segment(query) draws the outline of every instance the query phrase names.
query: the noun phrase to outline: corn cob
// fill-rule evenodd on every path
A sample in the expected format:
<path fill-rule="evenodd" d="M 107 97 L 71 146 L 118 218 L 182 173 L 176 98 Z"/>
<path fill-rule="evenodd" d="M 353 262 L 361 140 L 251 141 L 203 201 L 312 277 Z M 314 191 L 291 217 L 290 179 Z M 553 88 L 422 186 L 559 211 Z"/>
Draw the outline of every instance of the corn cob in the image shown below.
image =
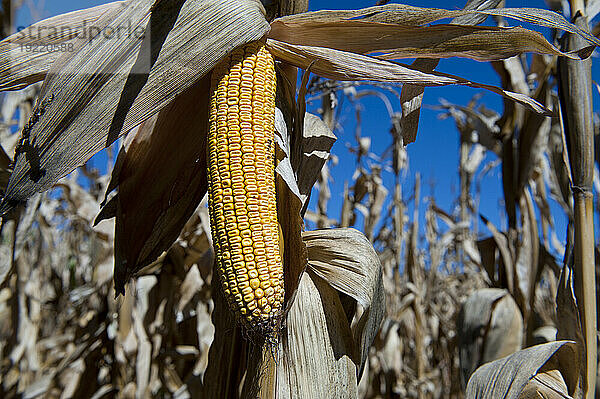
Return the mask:
<path fill-rule="evenodd" d="M 252 332 L 276 332 L 284 299 L 283 270 L 279 247 L 274 168 L 275 158 L 274 131 L 276 83 L 273 58 L 261 42 L 253 42 L 235 50 L 213 70 L 211 95 L 208 151 L 209 155 L 209 212 L 217 265 L 217 272 L 229 307 L 245 327 Z"/>

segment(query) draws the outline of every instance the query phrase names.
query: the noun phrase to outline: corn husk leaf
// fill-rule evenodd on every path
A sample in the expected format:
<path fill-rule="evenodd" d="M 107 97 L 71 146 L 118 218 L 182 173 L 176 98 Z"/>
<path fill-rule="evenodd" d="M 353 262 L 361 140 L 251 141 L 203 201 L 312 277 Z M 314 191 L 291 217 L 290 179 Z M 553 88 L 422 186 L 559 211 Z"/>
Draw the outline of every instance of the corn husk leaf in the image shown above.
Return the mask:
<path fill-rule="evenodd" d="M 194 0 L 181 3 L 162 2 L 149 13 L 150 2 L 144 1 L 118 15 L 113 23 L 130 22 L 135 26 L 146 27 L 146 38 L 142 44 L 127 38 L 108 45 L 101 40 L 89 42 L 73 55 L 56 61 L 42 92 L 42 98 L 53 95 L 54 99 L 31 132 L 31 143 L 35 145 L 31 155 L 39 164 L 32 168 L 23 155 L 19 158 L 0 211 L 2 214 L 16 203 L 24 200 L 35 192 L 44 190 L 121 135 L 159 111 L 204 75 L 226 54 L 234 47 L 261 37 L 268 28 L 260 3 L 250 0 L 225 1 L 221 0 L 200 1 Z M 224 19 L 237 20 L 236 24 L 221 25 L 213 22 Z M 149 74 L 129 74 L 145 68 L 149 68 Z M 40 177 L 35 183 L 30 177 Z"/>
<path fill-rule="evenodd" d="M 463 382 L 465 387 L 471 374 L 482 364 L 508 355 L 520 349 L 522 338 L 523 319 L 516 303 L 506 290 L 493 288 L 476 290 L 463 305 L 459 314 L 457 325 L 458 342 Z"/>
<path fill-rule="evenodd" d="M 404 145 L 410 144 L 416 140 L 418 125 L 424 90 L 423 86 L 408 84 L 404 84 L 401 93 L 402 117 L 400 121 L 401 127 L 401 131 Z M 410 66 L 425 72 L 432 72 L 437 66 L 440 60 L 422 58 L 414 61 Z"/>
<path fill-rule="evenodd" d="M 301 210 L 303 206 L 296 176 L 302 172 L 294 170 L 290 158 L 290 146 L 292 132 L 288 130 L 282 113 L 277 107 L 276 112 L 275 123 L 277 150 L 276 183 L 278 219 L 280 226 L 280 248 L 282 249 L 285 278 L 285 301 L 290 307 L 296 293 L 296 289 L 307 264 L 306 248 L 301 236 L 304 224 L 301 214 Z"/>
<path fill-rule="evenodd" d="M 329 158 L 330 150 L 337 138 L 325 123 L 317 116 L 306 112 L 304 119 L 304 124 L 302 146 L 302 154 L 298 168 L 299 173 L 297 175 L 298 186 L 302 201 L 304 206 L 318 177 L 321 170 Z"/>
<path fill-rule="evenodd" d="M 465 397 L 469 399 L 474 398 L 482 399 L 501 398 L 514 399 L 521 398 L 522 393 L 527 384 L 539 373 L 547 373 L 551 370 L 559 371 L 570 395 L 574 392 L 578 380 L 579 366 L 577 359 L 577 353 L 576 344 L 571 341 L 556 341 L 550 343 L 534 346 L 517 352 L 512 355 L 481 366 L 470 378 Z M 548 388 L 553 393 L 553 388 Z"/>
<path fill-rule="evenodd" d="M 357 356 L 358 372 L 359 379 L 362 373 L 369 348 L 379 328 L 385 312 L 385 298 L 383 289 L 381 264 L 372 246 L 366 237 L 356 229 L 340 228 L 342 229 L 318 230 L 304 233 L 303 237 L 307 247 L 310 268 L 312 272 L 325 280 L 336 290 L 350 296 L 362 307 L 363 311 L 357 320 L 352 323 L 352 333 L 354 340 L 354 350 Z"/>
<path fill-rule="evenodd" d="M 363 54 L 377 53 L 377 58 L 388 59 L 411 58 L 417 57 L 430 58 L 464 57 L 482 61 L 488 61 L 508 58 L 526 52 L 564 56 L 576 59 L 581 57 L 563 53 L 551 44 L 539 33 L 520 27 L 496 27 L 443 24 L 428 26 L 409 26 L 357 20 L 343 20 L 326 23 L 318 22 L 295 23 L 287 19 L 283 21 L 276 20 L 271 24 L 272 28 L 267 37 L 295 45 L 322 47 Z M 587 50 L 583 56 L 590 55 Z"/>
<path fill-rule="evenodd" d="M 278 21 L 288 23 L 292 21 L 296 23 L 326 23 L 344 20 L 356 20 L 370 22 L 392 23 L 402 25 L 425 25 L 443 19 L 474 15 L 489 16 L 489 15 L 506 17 L 547 27 L 559 29 L 572 33 L 576 33 L 584 38 L 591 44 L 600 45 L 600 40 L 567 21 L 559 14 L 548 10 L 532 8 L 506 8 L 487 10 L 448 10 L 433 8 L 423 8 L 400 4 L 389 4 L 389 5 L 370 7 L 357 10 L 341 10 L 337 11 L 323 10 L 282 17 Z"/>
<path fill-rule="evenodd" d="M 85 36 L 90 31 L 84 31 L 86 27 L 105 27 L 119 12 L 128 7 L 129 1 L 117 1 L 114 2 L 45 19 L 29 27 L 6 38 L 0 42 L 0 90 L 15 90 L 23 88 L 35 82 L 43 80 L 53 64 L 61 55 L 61 51 L 26 51 L 24 46 L 36 46 L 68 44 L 75 45 L 77 35 Z"/>
<path fill-rule="evenodd" d="M 455 76 L 437 72 L 425 73 L 404 65 L 353 53 L 321 47 L 294 45 L 272 39 L 267 39 L 267 48 L 274 56 L 300 68 L 307 69 L 320 76 L 331 79 L 342 81 L 375 81 L 391 83 L 410 83 L 425 86 L 461 85 L 489 90 L 506 97 L 523 105 L 534 112 L 551 115 L 551 111 L 534 100 L 524 95 L 504 90 L 494 86 L 477 83 Z"/>
<path fill-rule="evenodd" d="M 118 194 L 110 201 L 116 201 L 115 279 L 116 292 L 122 293 L 126 281 L 137 271 L 151 263 L 174 242 L 187 221 L 199 204 L 207 189 L 206 160 L 206 139 L 208 123 L 209 94 L 211 82 L 208 75 L 189 89 L 158 113 L 156 117 L 144 122 L 130 141 L 128 147 L 121 150 L 119 167 L 115 168 L 109 188 L 118 186 Z"/>
<path fill-rule="evenodd" d="M 277 380 L 278 397 L 293 397 L 304 398 L 315 397 L 357 398 L 357 368 L 352 359 L 354 351 L 349 323 L 337 292 L 326 282 L 311 272 L 303 273 L 295 300 L 287 315 L 287 328 L 279 346 L 279 354 Z"/>

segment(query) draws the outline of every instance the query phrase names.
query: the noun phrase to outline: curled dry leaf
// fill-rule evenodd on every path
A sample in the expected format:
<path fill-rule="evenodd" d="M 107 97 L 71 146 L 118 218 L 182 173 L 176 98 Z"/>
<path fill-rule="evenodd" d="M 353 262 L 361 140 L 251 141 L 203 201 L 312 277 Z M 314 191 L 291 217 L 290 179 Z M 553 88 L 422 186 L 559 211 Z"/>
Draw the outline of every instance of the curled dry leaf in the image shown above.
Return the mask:
<path fill-rule="evenodd" d="M 305 204 L 316 181 L 322 168 L 329 157 L 331 148 L 336 140 L 336 137 L 331 130 L 318 116 L 306 112 L 304 119 L 304 124 L 302 146 L 302 156 L 298 170 L 301 171 L 297 176 L 301 199 Z"/>
<path fill-rule="evenodd" d="M 303 273 L 295 299 L 287 315 L 287 328 L 279 346 L 280 359 L 278 360 L 277 385 L 279 397 L 316 398 L 320 397 L 357 398 L 357 364 L 353 361 L 355 348 L 348 321 L 338 294 L 327 282 L 311 272 Z"/>
<path fill-rule="evenodd" d="M 416 140 L 417 131 L 421 107 L 424 91 L 424 87 L 419 85 L 405 84 L 402 88 L 401 95 L 402 113 L 402 117 L 400 121 L 401 127 L 401 132 L 404 145 L 408 145 Z M 428 72 L 433 71 L 440 61 L 437 59 L 424 59 L 416 59 L 411 66 L 424 72 Z"/>
<path fill-rule="evenodd" d="M 506 290 L 491 288 L 478 290 L 471 294 L 463 305 L 458 316 L 457 327 L 459 354 L 463 382 L 466 386 L 468 380 L 477 367 L 483 364 L 508 355 L 520 349 L 523 336 L 523 319 L 516 303 Z"/>
<path fill-rule="evenodd" d="M 369 348 L 378 330 L 385 311 L 385 298 L 383 290 L 381 263 L 371 244 L 362 233 L 354 229 L 344 229 L 318 230 L 304 233 L 303 237 L 307 247 L 310 270 L 322 278 L 336 290 L 352 297 L 362 308 L 362 314 L 357 314 L 357 320 L 352 322 L 352 332 L 354 340 L 354 352 L 359 356 L 356 360 L 360 366 L 358 370 L 359 376 L 362 372 Z"/>
<path fill-rule="evenodd" d="M 571 341 L 557 341 L 550 343 L 534 346 L 515 353 L 509 356 L 486 364 L 477 369 L 469 380 L 465 397 L 469 399 L 476 398 L 481 399 L 504 398 L 511 399 L 528 398 L 532 396 L 523 396 L 532 389 L 539 390 L 550 395 L 555 394 L 556 389 L 546 384 L 551 381 L 558 385 L 559 391 L 567 392 L 568 398 L 574 394 L 579 378 L 579 363 L 577 359 L 577 352 L 575 343 Z M 535 381 L 531 382 L 535 376 L 538 376 Z M 540 384 L 539 381 L 545 381 L 545 384 Z M 546 397 L 557 397 L 555 396 L 542 396 Z"/>
<path fill-rule="evenodd" d="M 495 15 L 533 23 L 543 26 L 560 29 L 581 35 L 590 43 L 600 45 L 600 41 L 587 32 L 568 22 L 560 14 L 546 10 L 531 8 L 513 8 L 465 10 L 449 10 L 434 8 L 423 8 L 400 4 L 389 4 L 389 5 L 370 7 L 357 10 L 343 10 L 335 11 L 323 10 L 282 17 L 278 21 L 292 21 L 296 23 L 317 22 L 326 23 L 335 21 L 355 19 L 361 21 L 391 23 L 402 25 L 425 25 L 442 19 L 476 15 L 481 16 Z"/>
<path fill-rule="evenodd" d="M 539 33 L 519 27 L 506 28 L 502 27 L 484 27 L 450 24 L 444 24 L 425 26 L 409 26 L 357 20 L 340 20 L 327 23 L 313 22 L 293 23 L 289 18 L 283 21 L 276 20 L 271 24 L 272 28 L 269 34 L 269 38 L 297 45 L 323 47 L 363 54 L 377 53 L 376 58 L 389 59 L 412 58 L 432 58 L 465 57 L 481 61 L 488 61 L 509 58 L 523 52 L 535 52 L 560 56 L 566 56 L 578 59 L 579 57 L 563 53 L 551 44 Z"/>
<path fill-rule="evenodd" d="M 553 113 L 534 100 L 524 95 L 501 89 L 497 87 L 473 82 L 456 76 L 437 72 L 425 73 L 401 64 L 373 58 L 368 56 L 337 50 L 322 47 L 294 45 L 268 38 L 267 43 L 268 50 L 277 57 L 283 59 L 299 68 L 306 69 L 310 66 L 311 72 L 323 77 L 343 81 L 376 81 L 392 83 L 410 83 L 425 86 L 463 85 L 471 87 L 487 89 L 517 102 L 538 113 L 549 115 Z"/>
<path fill-rule="evenodd" d="M 323 166 L 329 157 L 330 150 L 336 138 L 333 133 L 318 116 L 308 113 L 304 117 L 303 135 L 298 145 L 301 149 L 301 155 L 298 163 L 294 166 L 290 160 L 290 139 L 284 117 L 281 111 L 277 108 L 276 115 L 276 138 L 278 147 L 284 155 L 278 164 L 276 170 L 287 184 L 289 188 L 302 202 L 303 208 L 309 199 L 312 188 Z"/>

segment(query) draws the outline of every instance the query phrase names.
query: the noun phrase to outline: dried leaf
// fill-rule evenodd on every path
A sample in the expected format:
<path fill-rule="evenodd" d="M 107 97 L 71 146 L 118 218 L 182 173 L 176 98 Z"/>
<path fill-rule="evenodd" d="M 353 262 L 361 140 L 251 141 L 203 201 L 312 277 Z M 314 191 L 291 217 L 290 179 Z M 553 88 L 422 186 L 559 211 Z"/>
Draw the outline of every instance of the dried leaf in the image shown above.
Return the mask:
<path fill-rule="evenodd" d="M 378 331 L 385 312 L 385 299 L 383 289 L 381 263 L 371 244 L 362 233 L 354 229 L 330 229 L 305 232 L 302 236 L 307 247 L 310 270 L 323 279 L 335 289 L 353 298 L 362 306 L 363 312 L 353 329 L 354 347 L 359 360 L 358 378 L 362 373 L 368 352 L 374 338 Z"/>
<path fill-rule="evenodd" d="M 356 20 L 370 22 L 379 22 L 402 25 L 423 25 L 447 18 L 455 18 L 468 15 L 501 16 L 552 28 L 561 29 L 572 33 L 576 33 L 584 38 L 591 44 L 600 45 L 600 40 L 567 21 L 559 14 L 548 10 L 531 8 L 506 8 L 487 10 L 448 10 L 433 8 L 424 8 L 398 4 L 370 7 L 357 10 L 343 10 L 337 11 L 323 10 L 282 17 L 278 21 L 284 23 L 326 23 L 347 20 Z"/>
<path fill-rule="evenodd" d="M 481 366 L 470 378 L 465 397 L 469 399 L 474 398 L 484 399 L 499 398 L 515 399 L 520 398 L 523 390 L 532 378 L 538 374 L 547 372 L 549 368 L 560 372 L 568 388 L 569 395 L 573 394 L 578 380 L 579 366 L 577 359 L 577 352 L 573 341 L 558 341 L 535 346 L 517 352 L 512 355 Z"/>
<path fill-rule="evenodd" d="M 299 189 L 303 203 L 304 204 L 309 196 L 322 168 L 329 157 L 330 150 L 336 139 L 336 137 L 328 127 L 318 116 L 306 112 L 304 119 L 304 125 L 302 145 L 302 156 L 298 170 L 297 176 Z"/>
<path fill-rule="evenodd" d="M 268 29 L 260 3 L 250 0 L 226 1 L 222 0 L 162 2 L 148 14 L 149 1 L 145 0 L 117 16 L 114 23 L 130 24 L 143 29 L 148 24 L 146 38 L 142 43 L 124 37 L 108 45 L 102 40 L 93 41 L 82 47 L 80 51 L 56 62 L 40 98 L 46 100 L 54 98 L 30 132 L 32 148 L 27 158 L 35 161 L 32 166 L 24 156 L 20 156 L 0 210 L 1 215 L 17 202 L 23 201 L 35 192 L 42 191 L 121 135 L 159 111 L 203 76 L 231 49 L 246 42 L 259 39 Z M 215 20 L 237 20 L 236 24 L 214 24 Z"/>
<path fill-rule="evenodd" d="M 483 364 L 508 355 L 520 349 L 523 336 L 523 319 L 516 303 L 506 290 L 496 289 L 480 289 L 471 294 L 461 308 L 458 319 L 457 326 L 458 342 L 462 375 L 464 386 L 477 367 Z"/>
<path fill-rule="evenodd" d="M 517 192 L 521 192 L 527 184 L 534 169 L 539 163 L 546 152 L 551 125 L 551 119 L 537 114 L 527 113 L 524 125 L 519 135 L 517 147 L 518 155 L 518 185 Z M 543 104 L 548 104 L 549 91 L 545 82 L 538 90 L 538 94 L 535 99 Z"/>
<path fill-rule="evenodd" d="M 17 90 L 44 79 L 53 62 L 61 56 L 61 51 L 26 51 L 28 46 L 35 48 L 43 46 L 65 44 L 64 49 L 73 51 L 77 36 L 91 39 L 91 33 L 90 28 L 99 30 L 118 14 L 124 12 L 129 6 L 130 1 L 118 1 L 45 19 L 15 33 L 0 42 L 0 90 Z"/>
<path fill-rule="evenodd" d="M 357 398 L 357 367 L 351 360 L 353 356 L 352 334 L 349 328 L 349 323 L 337 293 L 332 287 L 319 277 L 308 272 L 303 274 L 295 301 L 287 314 L 287 330 L 280 343 L 277 377 L 278 396 L 294 398 L 318 398 L 322 397 Z"/>
<path fill-rule="evenodd" d="M 160 112 L 157 117 L 144 123 L 135 136 L 131 136 L 131 144 L 119 154 L 122 162 L 113 174 L 110 186 L 118 185 L 119 189 L 116 199 L 115 274 L 116 291 L 121 293 L 125 282 L 136 272 L 154 261 L 160 254 L 171 246 L 205 194 L 207 187 L 206 162 L 206 145 L 210 82 L 210 77 L 206 77 L 186 91 Z"/>
<path fill-rule="evenodd" d="M 517 285 L 523 296 L 524 302 L 520 305 L 526 316 L 530 311 L 535 299 L 536 278 L 538 274 L 539 248 L 539 240 L 537 220 L 530 192 L 525 190 L 519 200 L 519 205 L 521 218 L 520 239 L 516 246 L 516 250 L 515 269 L 518 280 Z"/>
<path fill-rule="evenodd" d="M 275 56 L 303 69 L 310 68 L 311 72 L 326 78 L 343 81 L 375 81 L 393 83 L 410 83 L 425 86 L 442 86 L 454 84 L 486 89 L 506 97 L 523 105 L 535 112 L 550 115 L 550 111 L 534 100 L 526 96 L 501 89 L 497 87 L 473 82 L 454 76 L 437 72 L 424 73 L 405 65 L 377 59 L 371 57 L 327 48 L 293 45 L 268 38 L 267 45 L 270 52 Z"/>
<path fill-rule="evenodd" d="M 401 127 L 401 131 L 404 145 L 408 145 L 416 140 L 419 119 L 421 106 L 424 93 L 424 87 L 410 84 L 404 84 L 402 88 L 401 95 L 402 117 L 400 121 Z M 433 71 L 440 61 L 436 59 L 417 59 L 410 66 L 425 72 L 429 72 Z"/>
<path fill-rule="evenodd" d="M 504 0 L 468 0 L 463 10 L 478 10 L 493 9 L 498 7 Z M 488 17 L 484 15 L 469 14 L 460 16 L 453 19 L 452 23 L 456 24 L 469 25 L 477 25 L 485 21 Z"/>
<path fill-rule="evenodd" d="M 568 392 L 568 388 L 562 375 L 559 370 L 554 369 L 544 372 L 540 372 L 531 379 L 523 389 L 518 399 L 537 399 L 541 397 L 545 399 L 570 399 L 571 397 Z"/>
<path fill-rule="evenodd" d="M 292 19 L 274 20 L 268 38 L 296 45 L 322 47 L 363 54 L 377 53 L 377 58 L 388 59 L 411 58 L 417 57 L 430 58 L 465 57 L 481 61 L 488 61 L 509 58 L 527 51 L 579 59 L 576 55 L 569 55 L 561 52 L 551 44 L 539 33 L 519 27 L 512 28 L 447 24 L 423 26 L 412 26 L 354 20 L 343 20 L 331 22 L 309 22 L 295 23 Z"/>

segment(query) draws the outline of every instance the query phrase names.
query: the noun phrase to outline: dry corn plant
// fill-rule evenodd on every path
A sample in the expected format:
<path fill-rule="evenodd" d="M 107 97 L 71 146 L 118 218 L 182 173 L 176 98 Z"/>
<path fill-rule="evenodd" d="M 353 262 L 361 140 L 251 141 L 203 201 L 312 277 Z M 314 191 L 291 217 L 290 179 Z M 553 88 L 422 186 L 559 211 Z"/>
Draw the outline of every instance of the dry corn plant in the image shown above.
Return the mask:
<path fill-rule="evenodd" d="M 420 95 L 426 86 L 462 85 L 489 90 L 526 107 L 528 119 L 553 114 L 541 98 L 434 71 L 438 58 L 460 56 L 483 61 L 503 60 L 528 52 L 578 60 L 587 57 L 599 40 L 553 12 L 530 9 L 469 9 L 452 11 L 391 4 L 359 10 L 308 12 L 304 1 L 270 2 L 267 10 L 256 0 L 125 0 L 50 18 L 28 28 L 36 35 L 17 33 L 0 42 L 0 90 L 18 91 L 4 122 L 12 123 L 15 106 L 20 106 L 19 134 L 2 133 L 1 175 L 9 178 L 2 187 L 2 292 L 2 393 L 4 397 L 148 397 L 353 397 L 383 394 L 373 379 L 389 378 L 389 364 L 369 355 L 384 316 L 386 296 L 393 319 L 386 323 L 375 344 L 390 356 L 408 328 L 414 328 L 415 346 L 408 355 L 417 367 L 391 382 L 385 395 L 404 385 L 414 397 L 458 395 L 456 359 L 449 356 L 455 338 L 443 335 L 456 310 L 455 290 L 446 288 L 464 278 L 426 270 L 423 252 L 418 249 L 420 186 L 415 186 L 413 223 L 407 229 L 407 208 L 397 183 L 386 221 L 396 234 L 374 231 L 380 215 L 366 212 L 365 234 L 349 227 L 351 216 L 344 212 L 339 228 L 303 231 L 303 218 L 314 183 L 326 186 L 327 172 L 323 168 L 335 138 L 325 104 L 323 120 L 306 112 L 306 96 L 311 73 L 326 79 L 402 84 L 403 118 L 393 121 L 395 175 L 401 172 L 403 147 L 415 139 Z M 568 31 L 584 40 L 582 47 L 564 53 L 534 31 L 519 27 L 472 26 L 491 14 Z M 84 168 L 90 189 L 83 189 L 69 173 L 127 133 L 109 179 Z M 373 209 L 382 209 L 387 192 L 374 166 L 353 189 L 350 212 L 367 196 Z M 22 47 L 39 45 L 70 49 L 65 52 L 25 52 Z M 140 35 L 106 35 L 118 26 L 131 26 Z M 442 385 L 431 384 L 429 358 L 434 359 Z M 397 272 L 405 241 L 406 276 Z M 368 238 L 377 245 L 394 244 L 378 256 Z M 410 67 L 394 60 L 421 57 Z M 368 152 L 368 140 L 363 139 L 358 154 Z M 298 91 L 296 67 L 304 70 Z M 85 35 L 89 25 L 99 28 L 95 35 Z M 40 194 L 53 187 L 61 189 L 51 196 Z M 438 261 L 447 248 L 436 247 Z M 113 280 L 106 271 L 114 261 Z M 435 23 L 453 17 L 453 24 Z M 201 202 L 208 191 L 208 207 Z M 325 212 L 326 192 L 320 204 Z M 456 234 L 465 228 L 459 221 Z"/>

